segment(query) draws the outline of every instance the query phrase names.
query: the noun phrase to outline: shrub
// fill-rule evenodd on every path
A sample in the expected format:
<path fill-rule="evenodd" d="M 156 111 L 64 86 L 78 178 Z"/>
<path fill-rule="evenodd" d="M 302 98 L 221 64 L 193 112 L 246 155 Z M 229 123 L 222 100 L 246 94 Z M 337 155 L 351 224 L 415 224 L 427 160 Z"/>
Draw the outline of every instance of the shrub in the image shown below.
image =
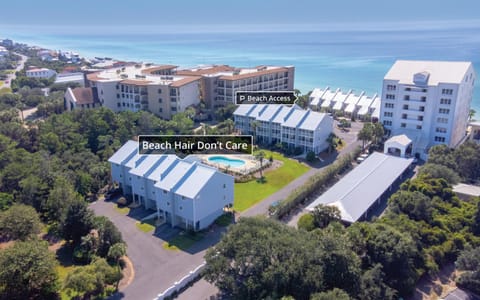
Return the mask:
<path fill-rule="evenodd" d="M 308 162 L 312 162 L 315 161 L 316 157 L 315 153 L 311 151 L 309 151 L 306 155 L 306 159 Z"/>
<path fill-rule="evenodd" d="M 312 214 L 310 213 L 304 214 L 306 215 L 301 216 L 297 224 L 298 228 L 301 229 L 308 231 L 311 231 L 316 228 L 315 227 L 314 222 L 314 218 Z"/>
<path fill-rule="evenodd" d="M 117 201 L 117 205 L 120 206 L 126 206 L 128 202 L 128 200 L 124 197 L 120 197 Z"/>

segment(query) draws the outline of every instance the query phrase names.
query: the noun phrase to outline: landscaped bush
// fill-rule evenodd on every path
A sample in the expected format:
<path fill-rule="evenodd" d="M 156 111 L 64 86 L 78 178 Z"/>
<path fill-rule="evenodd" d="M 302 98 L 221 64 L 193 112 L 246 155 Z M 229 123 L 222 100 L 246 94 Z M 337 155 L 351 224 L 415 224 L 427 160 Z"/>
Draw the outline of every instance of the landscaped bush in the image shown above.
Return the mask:
<path fill-rule="evenodd" d="M 303 204 L 310 195 L 317 191 L 321 191 L 325 189 L 333 183 L 337 175 L 342 173 L 351 167 L 351 163 L 358 155 L 362 149 L 358 148 L 349 154 L 340 158 L 331 165 L 324 169 L 324 171 L 313 176 L 302 186 L 294 190 L 274 208 L 269 209 L 272 216 L 279 219 L 287 214 L 300 204 Z"/>
<path fill-rule="evenodd" d="M 128 200 L 124 197 L 120 197 L 117 201 L 117 205 L 120 206 L 126 206 L 128 202 Z"/>
<path fill-rule="evenodd" d="M 310 213 L 304 214 L 306 215 L 301 216 L 297 224 L 297 225 L 299 229 L 303 229 L 307 231 L 311 231 L 316 228 L 315 227 L 314 222 L 314 218 L 312 214 Z"/>

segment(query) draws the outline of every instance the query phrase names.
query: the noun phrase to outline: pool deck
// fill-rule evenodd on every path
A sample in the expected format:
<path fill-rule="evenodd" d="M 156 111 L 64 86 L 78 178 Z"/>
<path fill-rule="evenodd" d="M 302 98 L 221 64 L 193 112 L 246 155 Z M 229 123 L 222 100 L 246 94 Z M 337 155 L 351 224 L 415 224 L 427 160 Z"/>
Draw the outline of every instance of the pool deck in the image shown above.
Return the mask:
<path fill-rule="evenodd" d="M 225 171 L 231 171 L 240 174 L 248 174 L 254 172 L 260 168 L 259 162 L 251 155 L 245 155 L 237 154 L 233 155 L 227 154 L 229 155 L 223 154 L 208 154 L 203 155 L 195 155 L 201 159 L 202 163 L 215 167 L 220 170 Z M 210 157 L 214 157 L 217 156 L 224 157 L 227 159 L 235 159 L 244 161 L 245 163 L 244 165 L 236 167 L 234 166 L 227 166 L 221 163 L 216 163 L 208 160 Z"/>

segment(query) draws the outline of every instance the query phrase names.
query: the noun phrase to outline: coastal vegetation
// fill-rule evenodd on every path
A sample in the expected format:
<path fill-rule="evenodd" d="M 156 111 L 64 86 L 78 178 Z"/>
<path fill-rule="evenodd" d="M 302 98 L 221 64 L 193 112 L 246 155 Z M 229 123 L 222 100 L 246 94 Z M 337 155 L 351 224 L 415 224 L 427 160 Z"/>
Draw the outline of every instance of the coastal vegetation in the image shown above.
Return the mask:
<path fill-rule="evenodd" d="M 236 226 L 229 227 L 227 233 L 218 244 L 207 252 L 205 278 L 216 285 L 224 293 L 234 299 L 247 299 L 292 297 L 296 299 L 332 299 L 333 295 L 338 299 L 394 299 L 411 295 L 420 277 L 425 276 L 434 276 L 446 265 L 456 261 L 457 268 L 463 271 L 457 281 L 458 285 L 478 293 L 480 230 L 480 198 L 474 198 L 468 201 L 462 201 L 453 193 L 451 183 L 461 178 L 465 180 L 478 180 L 479 176 L 464 170 L 460 176 L 450 169 L 458 170 L 453 163 L 461 164 L 463 153 L 473 153 L 476 145 L 467 143 L 453 151 L 443 146 L 432 147 L 426 170 L 421 170 L 416 178 L 405 181 L 397 192 L 390 197 L 386 212 L 380 217 L 369 222 L 357 222 L 346 228 L 338 222 L 340 212 L 319 206 L 314 213 L 306 215 L 300 219 L 298 230 L 271 219 L 261 218 L 241 218 Z M 431 165 L 441 163 L 450 166 L 449 173 L 443 168 Z M 447 153 L 451 154 L 442 161 L 437 153 Z M 475 164 L 477 158 L 470 156 L 471 163 Z"/>

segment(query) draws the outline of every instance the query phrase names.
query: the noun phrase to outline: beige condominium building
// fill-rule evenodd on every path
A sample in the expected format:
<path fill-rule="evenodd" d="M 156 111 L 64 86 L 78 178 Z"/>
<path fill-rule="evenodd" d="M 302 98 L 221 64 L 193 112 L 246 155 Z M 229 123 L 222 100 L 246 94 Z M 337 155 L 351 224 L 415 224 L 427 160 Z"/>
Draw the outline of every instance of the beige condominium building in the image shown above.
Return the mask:
<path fill-rule="evenodd" d="M 102 105 L 117 112 L 124 111 L 132 111 L 147 110 L 165 119 L 170 119 L 175 113 L 183 111 L 190 106 L 200 104 L 200 76 L 184 76 L 175 74 L 176 66 L 168 65 L 154 66 L 150 64 L 136 64 L 120 68 L 109 69 L 99 72 L 87 75 L 88 82 Z"/>
<path fill-rule="evenodd" d="M 294 74 L 295 68 L 292 66 L 259 66 L 251 68 L 237 68 L 226 65 L 211 65 L 209 66 L 201 66 L 189 69 L 177 70 L 176 73 L 179 76 L 201 76 L 200 87 L 201 93 L 201 97 L 207 108 L 215 108 L 223 106 L 229 103 L 235 103 L 235 91 L 291 91 L 294 87 Z"/>

